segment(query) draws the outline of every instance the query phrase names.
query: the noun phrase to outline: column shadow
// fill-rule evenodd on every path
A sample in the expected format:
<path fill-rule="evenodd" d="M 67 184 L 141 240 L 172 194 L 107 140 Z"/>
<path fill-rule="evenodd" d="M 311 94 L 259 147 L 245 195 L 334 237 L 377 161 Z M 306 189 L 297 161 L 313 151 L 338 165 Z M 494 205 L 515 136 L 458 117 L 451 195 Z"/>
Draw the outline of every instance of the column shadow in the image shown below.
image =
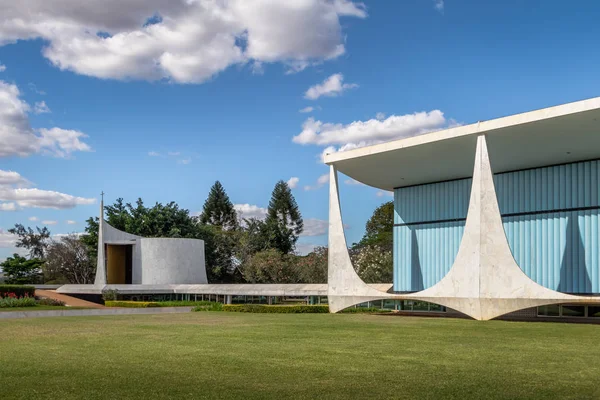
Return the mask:
<path fill-rule="evenodd" d="M 411 289 L 415 291 L 420 291 L 424 289 L 423 275 L 422 270 L 419 253 L 419 246 L 416 234 L 416 229 L 411 229 Z"/>
<path fill-rule="evenodd" d="M 586 293 L 591 293 L 592 289 L 591 281 L 587 267 L 585 254 L 586 250 L 581 235 L 578 218 L 578 216 L 573 212 L 568 218 L 566 230 L 566 243 L 561 264 L 560 275 L 560 280 L 557 289 L 560 292 L 581 294 Z M 583 275 L 583 280 L 580 279 Z"/>

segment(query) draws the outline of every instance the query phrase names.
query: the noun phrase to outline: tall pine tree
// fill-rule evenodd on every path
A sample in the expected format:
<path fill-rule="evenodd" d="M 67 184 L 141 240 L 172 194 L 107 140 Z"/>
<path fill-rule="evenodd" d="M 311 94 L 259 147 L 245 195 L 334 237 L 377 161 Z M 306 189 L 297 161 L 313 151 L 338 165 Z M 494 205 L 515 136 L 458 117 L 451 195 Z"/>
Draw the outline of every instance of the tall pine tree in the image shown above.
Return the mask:
<path fill-rule="evenodd" d="M 287 183 L 281 180 L 275 186 L 269 203 L 267 216 L 264 226 L 266 239 L 269 243 L 269 247 L 274 248 L 285 254 L 290 253 L 295 249 L 295 245 L 299 236 L 303 230 L 303 220 L 295 199 Z"/>
<path fill-rule="evenodd" d="M 220 182 L 217 180 L 211 188 L 207 199 L 204 204 L 202 213 L 200 217 L 200 222 L 203 224 L 211 225 L 219 227 L 224 230 L 234 230 L 238 228 L 237 214 L 233 205 Z"/>

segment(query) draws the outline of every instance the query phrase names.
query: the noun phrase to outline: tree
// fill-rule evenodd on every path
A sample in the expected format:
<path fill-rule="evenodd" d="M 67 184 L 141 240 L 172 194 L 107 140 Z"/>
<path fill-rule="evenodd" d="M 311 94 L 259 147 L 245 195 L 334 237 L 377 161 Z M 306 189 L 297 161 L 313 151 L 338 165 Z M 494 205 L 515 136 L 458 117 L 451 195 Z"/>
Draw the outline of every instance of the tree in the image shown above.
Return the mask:
<path fill-rule="evenodd" d="M 245 281 L 253 283 L 293 283 L 298 282 L 297 270 L 295 267 L 295 255 L 291 254 L 284 254 L 275 249 L 269 249 L 257 253 L 250 257 L 249 260 L 239 267 Z"/>
<path fill-rule="evenodd" d="M 281 180 L 275 186 L 269 203 L 267 215 L 263 228 L 264 231 L 263 236 L 268 243 L 268 247 L 276 249 L 285 254 L 291 253 L 294 249 L 299 236 L 303 230 L 303 220 L 297 204 L 287 183 Z"/>
<path fill-rule="evenodd" d="M 391 251 L 393 246 L 393 232 L 394 210 L 394 205 L 392 201 L 383 204 L 376 208 L 369 220 L 366 222 L 365 233 L 358 246 L 378 246 L 387 251 Z"/>
<path fill-rule="evenodd" d="M 219 227 L 224 230 L 234 230 L 238 228 L 238 224 L 237 215 L 233 205 L 220 182 L 216 181 L 210 190 L 208 197 L 204 203 L 203 210 L 200 216 L 200 223 Z"/>
<path fill-rule="evenodd" d="M 29 227 L 25 228 L 22 224 L 15 224 L 14 228 L 9 229 L 8 232 L 18 236 L 16 247 L 28 249 L 30 258 L 36 258 L 43 259 L 47 248 L 50 236 L 50 232 L 47 227 L 40 228 L 36 226 L 36 231 Z"/>
<path fill-rule="evenodd" d="M 96 266 L 88 253 L 86 244 L 75 235 L 70 235 L 59 238 L 60 239 L 51 243 L 48 247 L 45 270 L 47 275 L 64 276 L 71 284 L 91 284 L 94 280 Z"/>
<path fill-rule="evenodd" d="M 12 257 L 8 257 L 0 266 L 6 277 L 6 283 L 11 284 L 32 284 L 41 282 L 42 272 L 41 268 L 44 263 L 43 260 L 36 258 L 27 259 L 15 253 Z"/>
<path fill-rule="evenodd" d="M 328 273 L 328 247 L 316 247 L 312 252 L 305 256 L 298 256 L 296 260 L 296 267 L 299 279 L 299 282 L 306 283 L 327 283 Z"/>
<path fill-rule="evenodd" d="M 393 259 L 392 252 L 376 245 L 367 245 L 353 252 L 352 262 L 358 274 L 365 283 L 389 283 L 393 281 Z"/>

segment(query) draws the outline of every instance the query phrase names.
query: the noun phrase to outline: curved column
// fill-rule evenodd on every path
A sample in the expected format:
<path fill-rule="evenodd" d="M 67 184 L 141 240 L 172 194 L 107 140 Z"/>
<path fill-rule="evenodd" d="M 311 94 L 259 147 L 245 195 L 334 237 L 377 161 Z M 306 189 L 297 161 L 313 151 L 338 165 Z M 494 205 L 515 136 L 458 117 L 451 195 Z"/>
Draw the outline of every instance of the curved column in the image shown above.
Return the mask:
<path fill-rule="evenodd" d="M 328 300 L 330 312 L 334 313 L 351 306 L 363 302 L 395 297 L 394 295 L 374 289 L 362 281 L 352 265 L 348 250 L 344 231 L 340 204 L 337 171 L 333 164 L 330 168 L 329 216 L 328 251 Z"/>

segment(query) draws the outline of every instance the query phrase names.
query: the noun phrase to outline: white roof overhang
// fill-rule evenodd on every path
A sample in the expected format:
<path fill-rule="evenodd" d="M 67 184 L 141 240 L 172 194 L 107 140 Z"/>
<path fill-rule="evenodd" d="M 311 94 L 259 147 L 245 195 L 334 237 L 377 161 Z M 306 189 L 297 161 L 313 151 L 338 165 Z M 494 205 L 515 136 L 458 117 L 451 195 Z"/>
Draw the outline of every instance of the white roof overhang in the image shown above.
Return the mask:
<path fill-rule="evenodd" d="M 452 128 L 394 141 L 326 155 L 325 163 L 336 167 L 338 171 L 364 184 L 385 190 L 414 185 L 470 177 L 472 173 L 477 135 L 486 134 L 490 160 L 494 173 L 600 158 L 600 97 L 595 98 Z"/>

